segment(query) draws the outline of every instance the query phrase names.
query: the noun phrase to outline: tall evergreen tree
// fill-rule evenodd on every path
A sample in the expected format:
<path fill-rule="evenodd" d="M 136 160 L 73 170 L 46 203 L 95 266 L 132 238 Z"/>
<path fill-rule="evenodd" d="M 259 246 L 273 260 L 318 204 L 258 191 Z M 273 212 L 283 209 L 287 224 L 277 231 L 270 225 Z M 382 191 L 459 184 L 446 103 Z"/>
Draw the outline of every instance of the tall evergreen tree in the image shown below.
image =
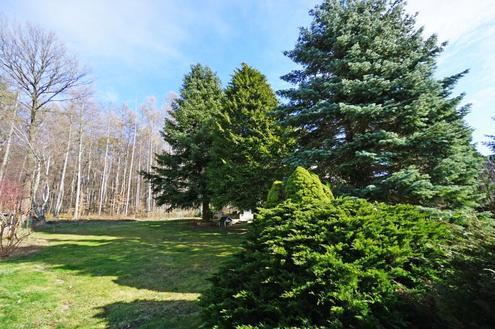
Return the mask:
<path fill-rule="evenodd" d="M 327 0 L 311 11 L 313 21 L 310 27 L 302 29 L 295 48 L 285 53 L 303 68 L 285 75 L 283 79 L 297 86 L 279 93 L 290 100 L 280 111 L 283 122 L 296 128 L 299 147 L 291 159 L 294 163 L 310 167 L 324 177 L 331 177 L 339 191 L 391 202 L 404 202 L 449 208 L 477 205 L 477 178 L 481 161 L 471 142 L 471 129 L 467 127 L 463 119 L 469 110 L 469 106 L 461 106 L 463 95 L 452 96 L 452 88 L 467 71 L 439 80 L 434 77 L 437 57 L 446 44 L 438 44 L 436 36 L 423 38 L 421 29 L 416 28 L 415 17 L 405 13 L 405 0 Z"/>
<path fill-rule="evenodd" d="M 164 139 L 170 146 L 170 150 L 165 150 L 162 154 L 156 155 L 156 164 L 149 173 L 143 174 L 151 181 L 157 205 L 167 205 L 171 208 L 182 207 L 202 207 L 202 217 L 205 221 L 211 218 L 210 204 L 211 195 L 207 182 L 207 166 L 210 161 L 210 149 L 212 141 L 211 130 L 211 117 L 219 111 L 223 94 L 219 78 L 210 68 L 198 64 L 191 67 L 191 72 L 184 77 L 179 99 L 174 101 L 170 115 L 166 120 L 162 135 Z"/>
<path fill-rule="evenodd" d="M 265 76 L 255 69 L 243 63 L 241 68 L 236 70 L 233 75 L 230 83 L 226 89 L 222 110 L 217 117 L 211 168 L 209 171 L 211 188 L 214 192 L 214 203 L 219 206 L 230 204 L 243 209 L 250 209 L 255 210 L 265 200 L 267 192 L 273 181 L 284 176 L 285 171 L 281 161 L 287 154 L 290 143 L 286 137 L 285 130 L 278 123 L 273 113 L 278 103 L 275 94 L 266 80 Z"/>

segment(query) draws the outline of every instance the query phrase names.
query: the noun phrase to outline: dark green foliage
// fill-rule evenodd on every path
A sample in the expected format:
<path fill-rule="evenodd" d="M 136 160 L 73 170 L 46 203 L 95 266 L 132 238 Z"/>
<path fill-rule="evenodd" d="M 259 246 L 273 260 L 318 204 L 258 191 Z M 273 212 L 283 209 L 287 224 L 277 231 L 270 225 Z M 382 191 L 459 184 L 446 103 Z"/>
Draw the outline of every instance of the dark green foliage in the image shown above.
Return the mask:
<path fill-rule="evenodd" d="M 174 101 L 170 116 L 166 120 L 162 136 L 171 148 L 156 156 L 156 164 L 150 173 L 144 173 L 145 177 L 151 181 L 157 205 L 166 205 L 171 208 L 182 207 L 193 207 L 202 206 L 203 219 L 209 219 L 211 215 L 209 208 L 211 197 L 211 192 L 208 187 L 207 176 L 207 165 L 211 160 L 210 149 L 212 144 L 211 123 L 213 115 L 219 112 L 223 95 L 219 79 L 210 68 L 198 64 L 193 66 L 190 73 L 185 76 L 179 98 Z"/>
<path fill-rule="evenodd" d="M 286 157 L 291 144 L 290 140 L 286 138 L 286 132 L 278 123 L 271 113 L 277 105 L 277 98 L 265 78 L 260 72 L 243 63 L 241 67 L 235 71 L 231 81 L 226 89 L 222 110 L 216 117 L 216 124 L 214 144 L 212 150 L 212 161 L 209 172 L 211 190 L 215 192 L 214 201 L 217 206 L 233 205 L 241 209 L 250 209 L 255 210 L 264 200 L 271 183 L 275 180 L 284 177 L 286 171 L 281 160 Z"/>
<path fill-rule="evenodd" d="M 279 112 L 284 123 L 296 129 L 298 142 L 297 152 L 289 159 L 295 164 L 313 168 L 321 176 L 333 178 L 337 189 L 341 192 L 394 203 L 409 203 L 446 208 L 473 207 L 479 203 L 478 180 L 481 161 L 471 142 L 471 131 L 463 120 L 470 107 L 461 105 L 463 96 L 450 95 L 456 83 L 467 71 L 438 81 L 434 76 L 437 57 L 442 51 L 444 44 L 439 45 L 435 36 L 424 39 L 415 24 L 415 17 L 406 14 L 405 1 L 373 0 L 327 0 L 310 13 L 314 20 L 309 28 L 302 29 L 296 47 L 286 54 L 303 68 L 285 75 L 283 79 L 294 84 L 295 88 L 282 91 L 281 95 L 290 100 Z"/>
<path fill-rule="evenodd" d="M 268 192 L 267 199 L 265 206 L 265 207 L 269 208 L 274 207 L 278 204 L 281 203 L 284 198 L 284 183 L 281 181 L 274 181 L 272 185 L 272 186 Z"/>
<path fill-rule="evenodd" d="M 299 166 L 293 172 L 288 178 L 285 187 L 285 197 L 295 203 L 320 201 L 325 202 L 329 202 L 333 197 L 329 188 L 322 184 L 318 176 Z"/>
<path fill-rule="evenodd" d="M 429 318 L 420 312 L 423 298 L 445 270 L 448 261 L 446 244 L 451 238 L 447 224 L 439 220 L 439 216 L 429 211 L 406 205 L 392 206 L 344 196 L 331 202 L 295 203 L 289 200 L 274 208 L 262 210 L 253 225 L 243 251 L 235 256 L 220 273 L 213 277 L 213 287 L 201 298 L 207 327 L 230 328 L 251 325 L 255 328 L 412 328 L 414 324 Z"/>
<path fill-rule="evenodd" d="M 439 289 L 438 307 L 444 325 L 438 325 L 434 329 L 453 328 L 458 329 L 467 328 L 480 329 L 495 328 L 495 232 L 495 220 L 482 214 L 477 216 L 470 216 L 463 226 L 457 227 L 460 238 L 453 243 L 453 263 L 455 271 L 448 278 L 444 286 Z"/>

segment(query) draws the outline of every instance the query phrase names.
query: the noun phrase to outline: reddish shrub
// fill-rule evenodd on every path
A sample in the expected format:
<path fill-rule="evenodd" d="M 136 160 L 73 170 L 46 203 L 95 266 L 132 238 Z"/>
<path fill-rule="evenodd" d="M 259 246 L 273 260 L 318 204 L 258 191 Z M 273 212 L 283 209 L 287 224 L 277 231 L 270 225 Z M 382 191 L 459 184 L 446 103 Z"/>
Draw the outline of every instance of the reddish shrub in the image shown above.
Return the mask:
<path fill-rule="evenodd" d="M 22 199 L 22 188 L 20 184 L 16 182 L 9 180 L 3 179 L 5 180 L 0 181 L 0 209 L 14 211 L 17 209 Z"/>

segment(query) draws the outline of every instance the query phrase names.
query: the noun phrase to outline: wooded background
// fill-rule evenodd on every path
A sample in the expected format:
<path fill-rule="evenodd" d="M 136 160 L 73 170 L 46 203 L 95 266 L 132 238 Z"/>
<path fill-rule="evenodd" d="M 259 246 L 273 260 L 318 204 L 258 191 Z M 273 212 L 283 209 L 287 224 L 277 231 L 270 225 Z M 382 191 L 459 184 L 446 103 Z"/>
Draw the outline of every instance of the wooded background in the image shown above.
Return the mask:
<path fill-rule="evenodd" d="M 155 206 L 150 186 L 139 173 L 150 170 L 154 160 L 154 153 L 163 151 L 166 146 L 159 132 L 175 95 L 169 94 L 161 104 L 152 96 L 144 104 L 98 104 L 92 95 L 91 80 L 86 68 L 80 66 L 75 58 L 67 52 L 63 44 L 51 33 L 30 25 L 14 25 L 2 20 L 0 38 L 0 64 L 2 73 L 0 77 L 0 207 L 6 210 L 34 211 L 38 217 L 50 212 L 55 216 L 63 215 L 76 219 L 87 215 L 113 216 L 150 215 L 156 211 L 163 212 Z"/>

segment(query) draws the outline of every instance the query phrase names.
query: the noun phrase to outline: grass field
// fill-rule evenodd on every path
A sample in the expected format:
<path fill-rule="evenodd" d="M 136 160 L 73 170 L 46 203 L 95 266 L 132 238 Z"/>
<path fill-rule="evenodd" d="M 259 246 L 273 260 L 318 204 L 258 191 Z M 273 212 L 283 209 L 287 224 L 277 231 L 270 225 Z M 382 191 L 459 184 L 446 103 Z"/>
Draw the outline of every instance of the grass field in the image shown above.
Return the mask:
<path fill-rule="evenodd" d="M 214 227 L 195 226 L 188 220 L 154 221 L 110 221 L 96 220 L 90 221 L 49 223 L 32 235 L 32 239 L 43 242 L 41 248 L 30 255 L 0 260 L 0 328 L 196 328 L 200 323 L 197 301 L 199 295 L 208 285 L 207 279 L 227 257 L 238 249 L 244 230 L 240 228 L 225 233 Z"/>

